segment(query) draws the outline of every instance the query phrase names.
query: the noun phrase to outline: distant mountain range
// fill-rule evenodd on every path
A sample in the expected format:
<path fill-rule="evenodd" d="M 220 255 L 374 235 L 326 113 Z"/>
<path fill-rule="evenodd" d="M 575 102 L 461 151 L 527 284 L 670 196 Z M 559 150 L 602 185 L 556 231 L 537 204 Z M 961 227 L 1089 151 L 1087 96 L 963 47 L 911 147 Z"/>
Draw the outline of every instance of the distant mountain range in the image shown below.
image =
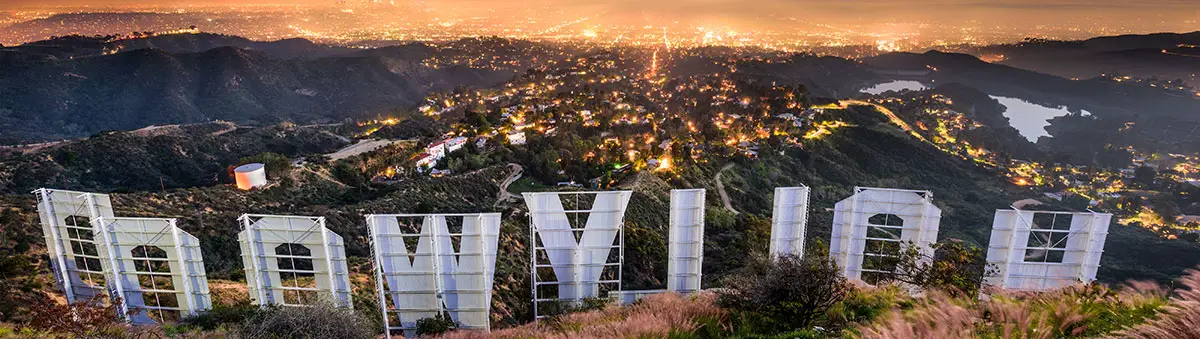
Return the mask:
<path fill-rule="evenodd" d="M 1200 32 L 1182 33 L 1168 33 L 1100 37 L 1079 41 L 1060 41 L 1030 40 L 1022 43 L 985 46 L 965 46 L 954 50 L 1000 60 L 1000 64 L 1068 78 L 1093 78 L 1102 73 L 1112 74 L 1117 73 L 1145 78 L 1154 77 L 1165 80 L 1182 80 L 1194 87 L 1200 87 L 1200 47 Z"/>
<path fill-rule="evenodd" d="M 506 42 L 467 39 L 440 48 L 417 43 L 357 52 L 316 45 L 297 39 L 260 44 L 233 37 L 188 34 L 176 36 L 103 44 L 91 38 L 68 38 L 0 49 L 0 97 L 0 128 L 5 129 L 3 144 L 84 136 L 105 130 L 129 130 L 151 125 L 226 120 L 252 124 L 283 121 L 310 122 L 330 122 L 353 118 L 372 117 L 417 107 L 429 92 L 453 89 L 458 86 L 492 86 L 508 80 L 525 67 L 519 62 L 480 67 L 435 64 L 438 58 L 451 58 L 468 53 L 486 52 L 516 61 L 537 58 L 540 54 Z M 130 50 L 108 55 L 96 54 L 114 44 Z"/>
<path fill-rule="evenodd" d="M 155 35 L 135 38 L 68 36 L 23 44 L 9 48 L 7 52 L 17 52 L 61 59 L 88 57 L 140 49 L 157 49 L 172 53 L 193 53 L 202 52 L 221 47 L 233 47 L 241 49 L 252 49 L 275 58 L 284 59 L 302 58 L 309 59 L 349 54 L 360 50 L 350 48 L 318 44 L 306 39 L 296 38 L 265 42 L 250 40 L 242 37 L 208 33 L 182 33 Z"/>
<path fill-rule="evenodd" d="M 957 83 L 971 87 L 993 96 L 1017 98 L 1032 103 L 1048 107 L 1063 107 L 1078 115 L 1057 118 L 1048 129 L 1053 137 L 1040 140 L 1038 145 L 1078 160 L 1087 162 L 1108 150 L 1109 145 L 1118 144 L 1133 145 L 1139 149 L 1160 152 L 1192 153 L 1200 150 L 1200 135 L 1193 134 L 1200 126 L 1200 99 L 1189 95 L 1181 95 L 1158 88 L 1097 79 L 1072 80 L 998 64 L 987 63 L 969 55 L 932 51 L 921 54 L 905 53 L 892 53 L 866 59 L 864 64 L 893 79 L 918 80 L 938 86 Z M 1072 123 L 1060 123 L 1068 119 Z"/>
<path fill-rule="evenodd" d="M 1 145 L 87 136 L 105 130 L 129 130 L 151 125 L 227 120 L 249 125 L 285 121 L 320 123 L 379 116 L 418 107 L 428 93 L 462 86 L 495 87 L 532 66 L 532 60 L 545 61 L 572 54 L 555 45 L 503 39 L 468 39 L 440 45 L 413 43 L 364 51 L 317 44 L 301 39 L 261 42 L 217 34 L 173 34 L 131 39 L 74 36 L 0 48 L 0 107 Z M 1087 111 L 1111 124 L 1137 123 L 1138 128 L 1129 136 L 1171 150 L 1200 149 L 1200 144 L 1183 134 L 1197 126 L 1200 99 L 1146 86 L 1137 86 L 1091 78 L 1110 68 L 1125 74 L 1177 75 L 1188 72 L 1200 73 L 1200 60 L 1187 56 L 1192 45 L 1200 42 L 1199 33 L 1107 37 L 1073 42 L 1045 41 L 952 50 L 980 55 L 1003 54 L 1006 60 L 991 64 L 971 55 L 933 51 L 925 53 L 891 53 L 855 61 L 832 57 L 798 57 L 780 64 L 747 60 L 738 65 L 738 74 L 805 85 L 814 96 L 831 98 L 855 96 L 863 86 L 895 79 L 910 79 L 936 85 L 958 83 L 991 95 L 1013 97 L 1052 107 L 1063 106 L 1075 111 Z M 672 66 L 673 75 L 723 71 L 700 59 L 685 59 Z M 1101 144 L 1077 152 L 1083 157 Z"/>

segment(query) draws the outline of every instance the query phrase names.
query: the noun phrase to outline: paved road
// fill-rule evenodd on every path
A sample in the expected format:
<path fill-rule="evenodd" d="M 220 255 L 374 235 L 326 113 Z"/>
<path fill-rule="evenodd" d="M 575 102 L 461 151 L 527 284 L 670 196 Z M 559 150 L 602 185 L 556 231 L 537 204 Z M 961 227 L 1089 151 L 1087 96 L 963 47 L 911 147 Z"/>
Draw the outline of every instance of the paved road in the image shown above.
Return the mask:
<path fill-rule="evenodd" d="M 1173 52 L 1166 50 L 1165 50 L 1160 51 L 1164 54 L 1169 55 L 1179 56 L 1195 58 L 1200 58 L 1200 55 L 1196 55 L 1188 54 Z"/>
<path fill-rule="evenodd" d="M 911 135 L 923 141 L 928 142 L 924 137 L 914 131 L 908 123 L 898 117 L 894 112 L 887 108 L 877 104 L 859 100 L 841 100 L 838 105 L 844 108 L 853 105 L 865 105 L 872 106 L 889 118 L 893 124 L 895 124 Z"/>
<path fill-rule="evenodd" d="M 355 144 L 350 145 L 340 150 L 326 155 L 328 157 L 333 161 L 341 160 L 353 156 L 365 153 L 403 141 L 404 140 L 380 140 L 364 139 Z"/>

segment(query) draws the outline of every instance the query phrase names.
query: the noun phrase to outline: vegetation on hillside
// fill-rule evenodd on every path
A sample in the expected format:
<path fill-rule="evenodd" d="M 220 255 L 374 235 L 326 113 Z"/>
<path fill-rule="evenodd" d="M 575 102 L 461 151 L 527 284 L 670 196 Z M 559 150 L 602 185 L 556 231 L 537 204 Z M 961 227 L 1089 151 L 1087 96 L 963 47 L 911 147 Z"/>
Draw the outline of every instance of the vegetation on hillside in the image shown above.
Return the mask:
<path fill-rule="evenodd" d="M 655 110 L 685 109 L 702 124 L 696 129 L 678 116 L 654 125 L 638 117 L 596 112 L 592 117 L 607 124 L 603 130 L 566 118 L 575 111 L 564 108 L 529 110 L 529 119 L 562 120 L 553 132 L 529 133 L 527 144 L 514 146 L 498 134 L 478 147 L 473 142 L 443 159 L 436 167 L 454 173 L 437 179 L 410 169 L 419 147 L 451 135 L 479 136 L 481 127 L 499 123 L 500 109 L 481 97 L 438 118 L 406 116 L 373 131 L 375 137 L 413 139 L 337 161 L 321 156 L 347 143 L 341 134 L 371 134 L 365 126 L 273 126 L 227 130 L 165 126 L 130 132 L 107 132 L 24 154 L 11 154 L 0 166 L 0 233 L 0 321 L 13 322 L 33 336 L 60 334 L 64 329 L 32 326 L 39 317 L 78 313 L 77 305 L 38 309 L 55 298 L 33 198 L 26 192 L 41 186 L 112 193 L 117 216 L 177 218 L 182 229 L 198 237 L 218 305 L 210 314 L 150 330 L 167 335 L 330 336 L 342 325 L 364 330 L 346 336 L 368 337 L 381 330 L 364 213 L 500 212 L 503 216 L 496 267 L 492 319 L 497 336 L 534 337 L 650 336 L 655 337 L 922 337 L 936 335 L 989 337 L 1102 336 L 1126 330 L 1152 337 L 1159 330 L 1195 319 L 1194 294 L 1180 291 L 1174 299 L 1148 283 L 1115 290 L 1096 285 L 1035 294 L 994 293 L 989 300 L 976 300 L 981 278 L 991 270 L 982 261 L 995 211 L 1036 193 L 1007 183 L 995 169 L 949 154 L 896 127 L 885 115 L 868 105 L 824 109 L 807 117 L 838 122 L 836 131 L 809 136 L 798 129 L 807 123 L 778 118 L 775 111 L 807 109 L 809 104 L 836 99 L 809 98 L 808 87 L 834 95 L 855 90 L 860 79 L 842 79 L 828 86 L 797 80 L 843 70 L 863 79 L 876 77 L 857 64 L 840 59 L 799 56 L 771 66 L 742 62 L 746 72 L 726 80 L 707 76 L 705 86 L 690 86 L 677 78 L 665 83 L 694 92 L 655 102 L 650 96 L 631 95 L 629 102 Z M 528 209 L 511 194 L 517 191 L 552 190 L 558 182 L 596 178 L 595 188 L 634 191 L 625 216 L 622 282 L 625 289 L 660 289 L 665 285 L 669 191 L 673 188 L 707 188 L 703 287 L 724 291 L 685 297 L 666 295 L 651 297 L 634 306 L 560 315 L 536 327 L 524 324 L 531 320 Z M 258 310 L 244 303 L 243 279 L 235 219 L 243 213 L 325 216 L 329 227 L 345 239 L 356 311 L 277 309 Z M 827 208 L 854 193 L 855 186 L 929 189 L 942 213 L 938 244 L 931 259 L 907 252 L 894 263 L 899 272 L 871 282 L 903 284 L 904 288 L 853 286 L 842 278 L 837 267 L 824 254 L 834 213 Z M 1098 278 L 1106 284 L 1135 278 L 1166 283 L 1197 264 L 1200 248 L 1191 243 L 1169 242 L 1141 228 L 1112 226 Z M 806 258 L 765 258 L 774 188 L 802 185 L 812 187 Z M 412 60 L 392 60 L 391 53 L 414 52 L 415 45 L 366 52 L 351 59 L 294 61 L 318 69 L 340 69 L 345 61 L 373 72 L 407 70 Z M 242 192 L 229 186 L 228 166 L 250 162 L 266 162 L 272 186 Z M 203 106 L 263 113 L 276 105 L 256 105 L 249 89 L 186 98 Z M 1010 129 L 979 129 L 966 137 L 977 143 L 1013 143 L 1011 152 L 1037 152 Z M 752 118 L 718 127 L 711 118 L 732 121 L 722 109 L 738 107 L 782 128 L 767 130 Z M 728 99 L 744 104 L 690 101 L 698 93 L 729 85 L 737 88 Z M 584 87 L 596 101 L 641 91 L 588 84 Z M 145 58 L 165 63 L 194 57 L 140 50 L 120 58 Z M 216 50 L 205 57 L 280 63 L 238 51 Z M 672 166 L 653 168 L 637 152 L 669 156 Z M 972 114 L 978 120 L 1001 121 L 997 107 L 982 107 Z M 983 97 L 983 92 L 951 87 L 944 91 L 957 98 Z M 528 72 L 525 79 L 536 84 L 555 73 L 543 69 Z M 563 86 L 549 102 L 574 100 L 574 89 Z M 425 322 L 427 333 L 442 332 L 449 324 L 435 319 Z M 724 138 L 734 134 L 767 135 L 753 143 Z M 661 132 L 686 136 L 673 145 L 654 138 Z M 501 183 L 521 169 L 522 180 L 506 192 Z M 130 66 L 116 57 L 76 62 Z M 79 133 L 95 126 L 55 126 L 64 133 Z M 96 331 L 130 333 L 120 324 L 107 324 Z M 62 88 L 69 94 L 91 96 L 90 88 Z M 1048 202 L 1046 208 L 1071 208 L 1076 201 Z M 457 89 L 436 101 L 451 102 L 466 91 Z M 334 86 L 364 74 L 354 73 L 322 86 Z M 427 90 L 390 82 L 408 94 Z M 916 299 L 905 294 L 914 286 L 927 294 Z M 613 61 L 620 53 L 604 52 L 596 60 Z M 475 337 L 481 333 L 457 331 L 447 337 Z M 783 87 L 762 78 L 803 84 Z M 764 106 L 749 105 L 751 98 L 764 98 Z M 648 136 L 645 143 L 621 139 Z M 630 121 L 606 128 L 615 119 Z M 215 79 L 237 78 L 223 73 Z"/>
<path fill-rule="evenodd" d="M 166 132 L 145 136 L 140 135 L 136 132 L 105 132 L 81 141 L 72 141 L 30 154 L 12 155 L 0 161 L 0 192 L 8 194 L 25 194 L 37 188 L 47 186 L 65 189 L 106 192 L 124 192 L 158 190 L 169 188 L 208 186 L 232 183 L 232 178 L 227 167 L 239 164 L 239 159 L 272 153 L 292 157 L 331 152 L 347 144 L 336 136 L 317 128 L 298 128 L 281 125 L 258 128 L 238 128 L 232 125 L 214 132 L 205 124 L 173 128 Z"/>

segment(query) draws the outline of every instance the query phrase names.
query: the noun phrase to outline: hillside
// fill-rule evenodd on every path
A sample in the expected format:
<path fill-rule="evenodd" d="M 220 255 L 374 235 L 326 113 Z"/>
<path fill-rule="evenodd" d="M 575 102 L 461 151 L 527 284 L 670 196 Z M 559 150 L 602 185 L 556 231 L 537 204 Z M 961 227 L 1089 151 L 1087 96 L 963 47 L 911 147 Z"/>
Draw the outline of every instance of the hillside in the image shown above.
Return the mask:
<path fill-rule="evenodd" d="M 1056 187 L 1020 186 L 1007 168 L 1009 157 L 1046 162 L 1046 177 L 1056 182 L 1061 153 L 1089 154 L 1107 143 L 1137 142 L 1163 150 L 1196 150 L 1196 141 L 1173 139 L 1172 131 L 1197 125 L 1194 102 L 1135 86 L 1098 81 L 1076 81 L 984 62 L 968 55 L 936 52 L 888 54 L 862 61 L 810 55 L 767 55 L 763 59 L 734 57 L 721 50 L 582 49 L 502 39 L 469 39 L 445 45 L 410 44 L 313 59 L 283 59 L 255 50 L 224 46 L 192 54 L 146 48 L 109 55 L 63 60 L 17 52 L 0 54 L 13 74 L 0 74 L 0 90 L 18 90 L 18 98 L 0 97 L 0 124 L 20 140 L 90 136 L 46 145 L 9 148 L 0 160 L 0 245 L 1 263 L 0 306 L 48 300 L 54 295 L 32 189 L 46 187 L 111 193 L 117 215 L 178 218 L 178 226 L 199 238 L 207 277 L 220 280 L 217 303 L 233 308 L 245 299 L 236 218 L 243 213 L 321 216 L 345 240 L 356 310 L 369 315 L 376 309 L 369 237 L 363 214 L 501 212 L 502 220 L 491 317 L 495 328 L 519 326 L 531 320 L 528 209 L 518 196 L 527 191 L 569 190 L 572 182 L 594 189 L 634 191 L 625 219 L 622 283 L 625 289 L 662 289 L 666 284 L 669 191 L 673 188 L 706 188 L 704 288 L 730 287 L 768 246 L 774 188 L 805 184 L 812 188 L 807 235 L 809 254 L 828 249 L 834 204 L 859 186 L 929 190 L 942 213 L 938 241 L 986 251 L 995 210 L 1010 208 L 1017 200 L 1038 199 L 1049 209 L 1084 210 L 1088 199 L 1055 199 L 1042 194 Z M 1109 285 L 1133 279 L 1168 283 L 1200 264 L 1200 246 L 1193 240 L 1169 239 L 1147 227 L 1112 224 L 1097 279 Z M 994 94 L 1095 113 L 1066 115 L 1049 127 L 1052 136 L 1034 144 L 1017 133 Z M 913 303 L 948 299 L 899 300 L 897 291 L 861 294 L 864 315 L 851 308 L 834 324 L 867 328 L 887 310 L 921 308 Z M 251 157 L 268 163 L 271 186 L 244 192 L 229 185 L 228 167 Z M 418 171 L 416 163 L 427 146 L 461 135 L 471 141 L 433 165 L 439 175 Z M 858 92 L 865 86 L 895 79 L 918 79 L 939 85 L 933 89 L 870 95 Z M 335 160 L 319 156 L 347 145 L 349 137 L 384 140 L 385 147 Z M 1115 182 L 1143 192 L 1155 184 L 1156 174 L 1125 179 L 1117 172 Z M 20 322 L 29 311 L 0 309 L 0 321 Z M 1133 119 L 1133 132 L 1115 133 Z"/>
<path fill-rule="evenodd" d="M 549 49 L 535 50 L 502 41 L 470 39 L 440 47 L 414 44 L 337 57 L 283 60 L 257 50 L 223 47 L 194 53 L 186 52 L 174 53 L 159 49 L 138 49 L 105 56 L 61 60 L 7 49 L 0 54 L 0 93 L 0 127 L 6 130 L 3 143 L 17 143 L 79 137 L 106 130 L 129 130 L 157 124 L 191 123 L 222 120 L 251 124 L 291 121 L 299 123 L 323 123 L 370 117 L 415 108 L 432 92 L 452 89 L 459 86 L 486 87 L 500 84 L 531 65 L 529 61 L 554 51 Z M 482 52 L 498 55 L 495 63 L 475 64 L 459 63 L 462 54 Z"/>
<path fill-rule="evenodd" d="M 1063 107 L 1078 114 L 1056 118 L 1048 130 L 1052 138 L 1043 138 L 1038 145 L 1049 151 L 1062 153 L 1077 161 L 1086 162 L 1106 152 L 1105 147 L 1110 144 L 1131 145 L 1139 149 L 1155 152 L 1175 152 L 1190 153 L 1200 148 L 1200 140 L 1190 137 L 1192 130 L 1200 125 L 1200 119 L 1193 112 L 1200 111 L 1200 100 L 1192 97 L 1176 95 L 1161 89 L 1098 79 L 1075 80 L 1019 69 L 1004 65 L 987 63 L 969 55 L 932 51 L 923 54 L 893 53 L 866 59 L 865 65 L 894 79 L 920 80 L 937 84 L 958 84 L 970 87 L 989 95 L 1016 98 L 1045 107 Z M 1088 117 L 1077 116 L 1086 110 Z"/>
<path fill-rule="evenodd" d="M 821 57 L 810 55 L 799 54 L 788 59 L 784 62 L 768 63 L 749 61 L 743 62 L 738 65 L 738 72 L 753 78 L 774 81 L 786 84 L 801 85 L 808 89 L 813 96 L 832 98 L 850 97 L 858 93 L 861 88 L 867 87 L 870 83 L 885 80 L 887 76 L 874 73 L 866 67 L 857 62 L 841 58 L 825 56 Z"/>
<path fill-rule="evenodd" d="M 225 167 L 238 164 L 239 159 L 269 152 L 291 157 L 301 157 L 311 154 L 328 153 L 347 144 L 344 140 L 318 128 L 300 128 L 277 126 L 237 129 L 237 126 L 210 126 L 215 124 L 180 126 L 158 128 L 167 131 L 144 136 L 137 132 L 106 132 L 83 140 L 67 142 L 27 154 L 10 155 L 0 160 L 0 191 L 9 194 L 21 194 L 46 185 L 82 190 L 107 191 L 138 191 L 168 188 L 208 186 L 232 183 L 232 179 Z"/>
<path fill-rule="evenodd" d="M 1143 78 L 1155 77 L 1166 80 L 1180 79 L 1193 87 L 1200 86 L 1200 80 L 1194 76 L 1200 69 L 1200 63 L 1195 62 L 1196 58 L 1188 55 L 1200 55 L 1195 48 L 1182 48 L 1182 46 L 1194 46 L 1200 43 L 1200 32 L 1185 33 L 1163 33 L 1144 35 L 1128 35 L 1099 37 L 1078 41 L 1053 41 L 1031 40 L 1020 43 L 978 47 L 963 47 L 963 51 L 977 55 L 1003 56 L 1002 64 L 1033 71 L 1069 78 L 1089 79 L 1104 74 L 1123 74 Z M 1162 53 L 1169 50 L 1174 53 Z"/>
<path fill-rule="evenodd" d="M 45 58 L 62 60 L 97 56 L 141 49 L 158 49 L 173 53 L 197 53 L 220 47 L 230 47 L 253 50 L 281 59 L 303 58 L 308 59 L 332 56 L 351 53 L 356 50 L 343 47 L 320 45 L 306 39 L 296 38 L 273 41 L 254 41 L 242 37 L 209 33 L 187 32 L 162 34 L 152 33 L 131 37 L 101 36 L 83 36 L 73 35 L 26 43 L 7 48 L 1 51 L 11 53 L 21 53 Z"/>
<path fill-rule="evenodd" d="M 931 51 L 923 54 L 897 53 L 886 54 L 866 59 L 865 64 L 870 67 L 885 70 L 933 70 L 925 77 L 940 83 L 956 82 L 968 85 L 993 95 L 1023 98 L 1028 101 L 1051 106 L 1066 106 L 1078 110 L 1086 110 L 1101 117 L 1132 117 L 1142 112 L 1154 112 L 1155 118 L 1176 120 L 1184 122 L 1194 122 L 1197 118 L 1188 113 L 1200 109 L 1200 100 L 1169 95 L 1161 90 L 1108 82 L 1089 80 L 1074 81 L 1056 76 L 1022 70 L 1007 66 L 987 63 L 969 55 Z"/>
<path fill-rule="evenodd" d="M 627 289 L 655 289 L 665 285 L 667 197 L 669 188 L 700 187 L 709 189 L 704 269 L 706 287 L 715 287 L 747 261 L 746 253 L 765 252 L 770 226 L 771 191 L 774 187 L 804 184 L 813 187 L 809 232 L 810 247 L 827 242 L 832 214 L 826 209 L 850 194 L 854 186 L 900 187 L 933 190 L 935 203 L 944 210 L 939 240 L 981 245 L 988 241 L 992 212 L 1028 195 L 1004 182 L 993 171 L 947 154 L 900 132 L 879 113 L 865 107 L 852 107 L 841 115 L 855 125 L 802 148 L 763 148 L 759 159 L 711 157 L 704 162 L 682 162 L 676 175 L 641 173 L 624 178 L 616 187 L 635 190 L 626 218 L 625 283 Z M 146 137 L 112 133 L 46 152 L 61 155 L 74 150 L 113 148 L 119 152 L 77 158 L 74 169 L 91 168 L 97 177 L 87 189 L 105 191 L 130 186 L 146 191 L 113 194 L 118 215 L 178 217 L 182 228 L 201 239 L 208 276 L 219 279 L 242 279 L 234 219 L 244 212 L 325 216 L 331 228 L 346 239 L 353 272 L 364 277 L 370 272 L 365 260 L 369 253 L 363 214 L 419 212 L 502 212 L 504 220 L 496 275 L 495 322 L 500 325 L 518 324 L 528 320 L 528 227 L 524 203 L 495 201 L 507 170 L 500 165 L 443 178 L 413 177 L 388 185 L 360 183 L 349 188 L 325 181 L 297 168 L 288 182 L 263 191 L 243 192 L 226 185 L 157 191 L 154 180 L 144 180 L 163 161 L 148 161 L 144 167 L 129 168 L 130 162 L 117 157 L 111 166 L 96 162 L 128 152 L 131 156 L 176 161 L 180 171 L 202 171 L 212 158 L 233 159 L 237 147 L 211 148 L 235 140 L 251 140 L 282 132 L 270 129 L 240 132 L 228 138 L 197 138 L 188 143 L 197 145 L 182 152 L 144 153 L 155 145 L 170 144 L 182 137 L 169 135 Z M 1165 240 L 1139 228 L 1114 226 L 1098 278 L 1114 283 L 1130 279 L 1169 280 L 1198 263 L 1200 247 L 1189 243 Z M 19 234 L 38 234 L 32 196 L 17 191 L 2 198 L 14 223 L 3 227 Z M 734 164 L 722 180 L 738 214 L 723 210 L 717 192 L 716 174 L 726 164 Z M 371 309 L 370 284 L 357 286 L 359 309 Z M 116 170 L 136 174 L 142 181 L 124 182 Z M 372 154 L 349 159 L 350 168 L 360 167 Z M 33 241 L 26 256 L 44 251 L 40 242 Z M 22 181 L 54 186 L 50 180 L 36 178 Z M 306 165 L 317 171 L 337 170 L 332 166 Z M 295 138 L 307 133 L 293 130 Z M 43 264 L 38 271 L 48 275 Z M 209 184 L 197 178 L 199 186 Z M 159 169 L 170 175 L 171 168 Z"/>

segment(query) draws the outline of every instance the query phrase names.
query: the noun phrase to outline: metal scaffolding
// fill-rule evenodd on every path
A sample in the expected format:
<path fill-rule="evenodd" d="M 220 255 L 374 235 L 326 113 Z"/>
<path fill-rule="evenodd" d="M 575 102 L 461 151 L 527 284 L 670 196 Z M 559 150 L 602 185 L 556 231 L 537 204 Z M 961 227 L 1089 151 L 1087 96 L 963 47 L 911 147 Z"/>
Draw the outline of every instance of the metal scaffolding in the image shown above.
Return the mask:
<path fill-rule="evenodd" d="M 830 247 L 830 253 L 847 278 L 872 283 L 880 277 L 896 272 L 893 259 L 907 246 L 914 245 L 926 260 L 932 256 L 932 244 L 936 242 L 941 214 L 941 210 L 932 204 L 932 193 L 928 191 L 856 187 L 854 195 L 839 202 L 835 206 L 833 226 Z"/>
<path fill-rule="evenodd" d="M 1026 211 L 1014 209 L 996 211 L 988 252 L 987 262 L 997 268 L 997 274 L 985 277 L 984 284 L 1008 289 L 1037 291 L 1055 289 L 1078 283 L 1090 283 L 1095 279 L 1112 215 L 1107 213 L 1079 212 Z"/>
<path fill-rule="evenodd" d="M 179 229 L 175 219 L 108 217 L 100 217 L 95 220 L 101 231 L 100 247 L 108 264 L 110 289 L 121 301 L 122 314 L 129 314 L 131 323 L 139 325 L 172 322 L 212 308 L 212 304 L 199 243 L 195 237 Z"/>
<path fill-rule="evenodd" d="M 603 192 L 566 192 L 524 193 L 524 199 L 529 208 L 530 218 L 530 251 L 531 283 L 535 320 L 543 319 L 541 303 L 554 303 L 555 307 L 566 304 L 577 304 L 585 299 L 600 297 L 601 287 L 606 285 L 609 291 L 621 292 L 622 269 L 624 254 L 623 217 L 631 195 L 632 191 L 607 191 Z M 541 298 L 543 288 L 553 289 L 557 298 Z M 553 280 L 543 280 L 543 276 L 552 276 Z M 615 258 L 610 252 L 614 249 L 618 250 Z"/>
<path fill-rule="evenodd" d="M 705 189 L 676 189 L 671 191 L 669 223 L 668 251 L 667 290 L 680 293 L 691 293 L 698 292 L 701 288 L 704 237 Z"/>
<path fill-rule="evenodd" d="M 33 192 L 37 199 L 38 210 L 52 270 L 57 284 L 63 291 L 67 301 L 71 303 L 87 301 L 106 294 L 105 261 L 95 241 L 97 231 L 92 221 L 97 218 L 115 216 L 108 195 L 91 193 L 41 188 Z"/>
<path fill-rule="evenodd" d="M 256 305 L 308 306 L 324 297 L 339 307 L 352 308 L 351 291 L 344 243 L 341 237 L 326 228 L 324 217 L 243 214 L 239 219 L 243 230 L 238 234 L 250 297 Z"/>
<path fill-rule="evenodd" d="M 798 187 L 782 187 L 774 189 L 774 197 L 769 252 L 773 257 L 788 254 L 802 257 L 804 253 L 809 204 L 810 187 L 805 186 Z"/>
<path fill-rule="evenodd" d="M 501 217 L 499 213 L 480 214 L 399 214 L 366 216 L 371 238 L 379 302 L 388 338 L 395 331 L 403 331 L 405 336 L 414 336 L 418 320 L 446 314 L 462 328 L 490 330 L 490 311 L 497 247 Z"/>

